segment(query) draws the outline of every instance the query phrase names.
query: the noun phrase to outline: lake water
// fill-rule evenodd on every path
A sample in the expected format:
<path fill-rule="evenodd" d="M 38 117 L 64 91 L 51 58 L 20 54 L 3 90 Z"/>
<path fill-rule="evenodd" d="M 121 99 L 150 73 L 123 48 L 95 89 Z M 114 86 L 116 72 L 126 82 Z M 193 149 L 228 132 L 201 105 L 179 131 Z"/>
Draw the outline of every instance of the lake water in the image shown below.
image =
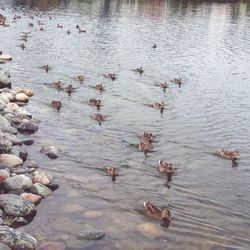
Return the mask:
<path fill-rule="evenodd" d="M 30 159 L 35 160 L 42 168 L 51 172 L 56 178 L 61 187 L 37 207 L 37 215 L 31 223 L 23 228 L 25 232 L 31 233 L 41 242 L 45 240 L 65 242 L 67 249 L 103 249 L 142 250 L 173 249 L 177 250 L 192 249 L 231 249 L 248 250 L 250 246 L 250 97 L 250 3 L 214 3 L 208 2 L 147 0 L 17 1 L 0 0 L 0 5 L 6 9 L 0 12 L 6 16 L 10 27 L 0 27 L 0 49 L 13 56 L 13 62 L 0 66 L 10 70 L 14 87 L 30 87 L 35 94 L 27 108 L 35 117 L 41 120 L 39 132 L 32 136 L 36 143 L 31 147 L 27 147 Z M 161 227 L 159 221 L 146 217 L 143 210 L 143 203 L 146 199 L 161 207 L 167 207 L 174 217 L 168 229 Z M 102 228 L 107 235 L 102 240 L 95 242 L 78 241 L 74 234 L 86 228 Z M 136 147 L 143 131 L 149 131 L 157 135 L 153 151 L 146 157 Z M 241 154 L 238 167 L 232 167 L 232 163 L 213 155 L 220 148 L 239 150 Z M 98 111 L 84 103 L 88 98 L 100 98 L 104 104 L 100 111 L 107 119 L 101 126 L 89 117 Z M 170 182 L 157 171 L 157 160 L 165 160 L 174 164 L 177 171 Z M 51 160 L 38 151 L 45 142 L 61 147 L 61 153 L 59 159 Z M 71 96 L 51 88 L 49 84 L 58 80 L 79 88 Z M 165 94 L 157 84 L 181 76 L 183 83 L 181 88 L 171 83 Z M 102 169 L 109 166 L 118 167 L 119 175 L 114 183 Z M 63 106 L 59 113 L 48 106 L 52 99 L 62 100 Z M 19 39 L 22 32 L 30 32 L 26 48 L 22 51 Z M 146 105 L 165 101 L 166 107 L 163 113 Z M 102 76 L 108 73 L 116 73 L 118 77 L 114 82 Z M 82 84 L 73 79 L 77 74 L 83 74 L 87 77 Z M 106 90 L 101 93 L 91 87 L 102 82 Z M 37 67 L 45 64 L 51 65 L 52 69 L 48 74 Z M 130 70 L 142 66 L 146 71 L 141 75 Z M 22 16 L 14 23 L 10 22 L 15 13 Z M 75 26 L 86 29 L 87 33 L 78 33 Z M 38 20 L 42 21 L 45 31 L 39 31 Z M 33 22 L 35 27 L 28 27 L 28 22 Z M 155 42 L 158 46 L 155 50 L 151 47 Z M 67 30 L 72 31 L 70 35 L 65 34 Z M 64 26 L 57 29 L 57 24 Z"/>

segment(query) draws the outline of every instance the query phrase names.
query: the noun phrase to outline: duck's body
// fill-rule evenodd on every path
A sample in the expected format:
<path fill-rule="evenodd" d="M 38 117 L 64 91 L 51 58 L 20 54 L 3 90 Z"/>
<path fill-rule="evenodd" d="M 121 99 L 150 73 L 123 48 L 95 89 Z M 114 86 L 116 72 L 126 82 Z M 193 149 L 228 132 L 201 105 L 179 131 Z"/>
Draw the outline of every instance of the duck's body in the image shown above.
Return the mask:
<path fill-rule="evenodd" d="M 180 88 L 182 83 L 182 82 L 181 78 L 177 79 L 179 78 L 174 78 L 174 79 L 170 81 L 173 83 L 179 85 Z"/>
<path fill-rule="evenodd" d="M 84 81 L 85 77 L 84 79 L 84 75 L 77 75 L 75 78 L 76 81 L 82 81 L 80 82 Z"/>
<path fill-rule="evenodd" d="M 166 82 L 162 82 L 164 83 L 160 83 L 160 86 L 163 90 L 165 92 L 167 87 L 168 87 Z"/>
<path fill-rule="evenodd" d="M 162 226 L 168 226 L 171 221 L 171 214 L 169 210 L 165 208 L 162 209 L 152 204 L 148 201 L 145 201 L 144 204 L 144 210 L 146 214 L 147 215 L 152 218 L 155 219 L 164 221 L 163 222 Z"/>
<path fill-rule="evenodd" d="M 39 67 L 47 72 L 52 68 L 48 65 L 41 65 L 43 66 Z"/>
<path fill-rule="evenodd" d="M 86 33 L 86 30 L 85 29 L 81 29 L 79 26 L 78 32 L 81 33 Z"/>
<path fill-rule="evenodd" d="M 69 30 L 65 33 L 68 35 L 70 35 L 71 31 Z"/>
<path fill-rule="evenodd" d="M 164 103 L 163 102 L 161 103 L 157 103 L 157 102 L 153 104 L 153 107 L 157 109 L 164 109 Z"/>
<path fill-rule="evenodd" d="M 69 85 L 68 86 L 64 88 L 64 91 L 69 94 L 70 94 L 76 91 L 76 87 L 75 89 L 71 84 Z"/>
<path fill-rule="evenodd" d="M 52 102 L 51 100 L 51 106 L 59 111 L 61 109 L 62 105 L 61 101 L 57 101 L 53 100 Z"/>
<path fill-rule="evenodd" d="M 96 84 L 95 89 L 100 91 L 104 91 L 104 88 L 102 84 L 100 83 L 101 84 Z"/>
<path fill-rule="evenodd" d="M 100 123 L 104 121 L 105 119 L 106 118 L 102 115 L 98 113 L 99 114 L 94 114 L 96 115 L 92 116 L 92 118 Z"/>
<path fill-rule="evenodd" d="M 238 151 L 227 151 L 223 149 L 219 149 L 217 153 L 217 155 L 225 159 L 232 160 L 236 160 L 238 159 L 240 155 Z"/>
<path fill-rule="evenodd" d="M 154 49 L 158 48 L 156 47 L 158 46 L 154 43 L 152 47 Z"/>
<path fill-rule="evenodd" d="M 148 152 L 153 149 L 153 145 L 150 143 L 141 141 L 138 145 L 139 150 L 146 152 Z"/>
<path fill-rule="evenodd" d="M 106 77 L 109 78 L 114 81 L 114 80 L 118 79 L 117 78 L 116 74 L 112 73 L 108 73 Z"/>
<path fill-rule="evenodd" d="M 151 144 L 154 138 L 153 134 L 149 132 L 143 132 L 143 134 L 141 140 L 142 142 L 146 143 Z"/>
<path fill-rule="evenodd" d="M 63 26 L 59 24 L 57 24 L 57 28 L 63 28 Z"/>
<path fill-rule="evenodd" d="M 114 177 L 117 176 L 117 169 L 113 167 L 106 167 L 105 170 L 106 173 Z"/>
<path fill-rule="evenodd" d="M 57 81 L 52 83 L 52 87 L 59 90 L 63 90 L 64 88 L 64 87 L 61 81 Z"/>
<path fill-rule="evenodd" d="M 25 43 L 23 43 L 17 46 L 22 48 L 23 51 L 25 47 L 26 49 Z"/>
<path fill-rule="evenodd" d="M 159 172 L 165 174 L 169 176 L 173 174 L 174 172 L 174 171 L 173 167 L 171 163 L 168 163 L 164 161 L 159 160 L 158 164 L 158 168 Z"/>
<path fill-rule="evenodd" d="M 96 106 L 98 109 L 101 105 L 101 100 L 97 99 L 88 99 L 88 103 L 87 101 L 88 105 L 92 106 Z"/>
<path fill-rule="evenodd" d="M 137 72 L 141 74 L 145 72 L 144 71 L 143 67 L 138 67 L 140 68 L 133 69 L 131 70 Z"/>

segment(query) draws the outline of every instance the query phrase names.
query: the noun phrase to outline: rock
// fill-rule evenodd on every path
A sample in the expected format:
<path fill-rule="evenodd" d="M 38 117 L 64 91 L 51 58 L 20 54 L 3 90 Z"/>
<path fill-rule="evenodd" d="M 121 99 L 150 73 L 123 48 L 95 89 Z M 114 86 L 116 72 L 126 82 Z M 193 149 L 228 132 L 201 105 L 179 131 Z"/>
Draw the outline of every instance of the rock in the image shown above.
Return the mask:
<path fill-rule="evenodd" d="M 0 55 L 0 60 L 4 60 L 2 61 L 6 60 L 8 61 L 12 60 L 12 57 L 10 55 Z"/>
<path fill-rule="evenodd" d="M 21 107 L 22 108 L 18 107 L 20 108 L 15 111 L 15 116 L 20 119 L 31 118 L 32 116 L 25 108 Z"/>
<path fill-rule="evenodd" d="M 20 106 L 15 103 L 8 103 L 6 104 L 6 108 L 7 108 L 15 112 L 16 111 L 21 108 L 19 107 Z M 6 94 L 8 94 L 7 92 Z"/>
<path fill-rule="evenodd" d="M 22 119 L 18 118 L 13 114 L 15 113 L 9 113 L 5 114 L 5 115 L 4 117 L 9 121 L 12 126 L 15 125 L 21 124 L 23 121 Z M 7 111 L 9 111 L 5 109 L 4 112 L 6 113 Z"/>
<path fill-rule="evenodd" d="M 32 139 L 25 139 L 27 140 L 23 140 L 22 143 L 29 146 L 33 144 L 34 142 L 34 140 Z"/>
<path fill-rule="evenodd" d="M 32 179 L 33 183 L 39 183 L 49 187 L 53 187 L 54 185 L 54 177 L 50 174 L 46 172 L 37 170 L 38 171 L 33 172 L 33 177 Z"/>
<path fill-rule="evenodd" d="M 27 160 L 28 154 L 27 150 L 26 150 L 23 148 L 19 146 L 13 146 L 10 151 L 9 153 L 18 157 L 22 159 L 24 163 Z"/>
<path fill-rule="evenodd" d="M 23 162 L 20 158 L 10 154 L 0 154 L 0 169 L 7 168 L 8 168 L 12 171 L 13 169 L 18 167 L 22 165 L 23 163 Z"/>
<path fill-rule="evenodd" d="M 11 141 L 12 145 L 16 146 L 14 145 L 20 145 L 18 146 L 22 145 L 22 141 L 19 139 L 14 135 L 8 133 L 4 133 L 3 135 L 3 139 L 4 138 L 10 141 Z"/>
<path fill-rule="evenodd" d="M 16 128 L 12 127 L 10 123 L 5 117 L 1 116 L 0 117 L 0 129 L 2 132 L 6 132 L 12 134 L 17 134 L 17 132 Z"/>
<path fill-rule="evenodd" d="M 6 226 L 0 226 L 0 242 L 1 242 L 7 245 L 13 250 L 35 250 L 37 247 L 37 242 L 35 238 L 23 232 L 21 232 L 19 231 Z"/>
<path fill-rule="evenodd" d="M 40 247 L 37 248 L 37 250 L 65 250 L 66 248 L 64 244 L 59 242 L 43 242 Z"/>
<path fill-rule="evenodd" d="M 42 198 L 45 198 L 51 195 L 52 193 L 52 191 L 47 187 L 42 184 L 38 183 L 35 183 L 32 187 L 31 185 L 30 192 L 31 192 L 38 195 L 42 196 Z"/>
<path fill-rule="evenodd" d="M 98 240 L 102 239 L 105 235 L 104 231 L 100 230 L 92 229 L 89 229 L 85 230 L 77 234 L 77 236 L 76 236 L 78 240 Z"/>
<path fill-rule="evenodd" d="M 5 244 L 0 242 L 0 250 L 11 250 L 11 248 L 7 247 L 9 246 Z"/>
<path fill-rule="evenodd" d="M 28 169 L 25 169 L 21 167 L 22 168 L 17 168 L 13 169 L 13 171 L 11 175 L 12 176 L 14 176 L 27 173 L 28 171 Z"/>
<path fill-rule="evenodd" d="M 43 198 L 39 195 L 34 194 L 30 193 L 23 193 L 20 195 L 23 199 L 31 201 L 32 203 L 36 205 L 39 204 L 42 199 Z"/>
<path fill-rule="evenodd" d="M 4 88 L 6 87 L 10 88 L 12 83 L 10 79 L 10 76 L 8 72 L 2 69 L 0 69 L 0 88 Z M 0 57 L 1 59 L 1 54 Z"/>
<path fill-rule="evenodd" d="M 102 213 L 99 211 L 86 211 L 84 214 L 85 217 L 88 218 L 94 219 L 102 216 Z"/>
<path fill-rule="evenodd" d="M 4 100 L 0 99 L 0 111 L 4 110 L 6 106 L 6 102 Z"/>
<path fill-rule="evenodd" d="M 23 93 L 29 97 L 33 96 L 33 93 L 31 89 L 26 88 L 22 90 Z"/>
<path fill-rule="evenodd" d="M 6 139 L 0 139 L 0 154 L 5 153 L 7 153 L 11 150 L 12 146 L 12 142 Z"/>
<path fill-rule="evenodd" d="M 35 123 L 31 121 L 25 121 L 19 125 L 17 129 L 18 129 L 19 132 L 24 133 L 30 134 L 34 133 L 38 131 L 38 125 Z"/>
<path fill-rule="evenodd" d="M 9 191 L 18 190 L 25 190 L 23 189 L 29 188 L 33 185 L 32 181 L 29 177 L 22 174 L 15 176 L 9 178 L 5 180 L 3 184 L 4 184 L 4 188 Z"/>
<path fill-rule="evenodd" d="M 18 102 L 22 102 L 27 103 L 29 100 L 29 98 L 26 94 L 22 93 L 17 93 L 15 97 L 15 101 Z"/>
<path fill-rule="evenodd" d="M 35 207 L 33 203 L 20 197 L 20 196 L 12 194 L 2 194 L 4 195 L 0 195 L 0 208 L 3 210 L 6 215 L 17 217 L 25 217 L 35 212 Z"/>
<path fill-rule="evenodd" d="M 32 160 L 30 160 L 27 165 L 28 168 L 35 168 L 35 169 L 39 168 L 38 164 L 34 161 Z"/>
<path fill-rule="evenodd" d="M 21 217 L 16 217 L 12 220 L 11 225 L 14 224 L 15 224 L 15 226 L 19 225 L 17 226 L 23 226 L 29 224 L 29 223 L 25 218 Z"/>
<path fill-rule="evenodd" d="M 162 232 L 161 231 L 159 228 L 152 224 L 146 223 L 142 223 L 144 224 L 141 224 L 137 226 L 137 230 L 144 235 L 150 238 L 154 239 L 160 236 Z"/>
<path fill-rule="evenodd" d="M 10 177 L 10 173 L 9 169 L 0 169 L 0 181 L 1 181 L 5 179 Z"/>
<path fill-rule="evenodd" d="M 54 146 L 50 146 L 46 145 L 45 147 L 44 145 L 40 151 L 41 152 L 48 156 L 49 158 L 54 159 L 58 158 L 59 157 L 58 155 L 59 151 L 58 147 Z"/>
<path fill-rule="evenodd" d="M 10 101 L 5 102 L 7 103 L 12 102 L 15 100 L 15 94 L 10 92 L 4 92 L 0 94 L 0 98 L 5 98 L 6 100 L 6 98 Z"/>

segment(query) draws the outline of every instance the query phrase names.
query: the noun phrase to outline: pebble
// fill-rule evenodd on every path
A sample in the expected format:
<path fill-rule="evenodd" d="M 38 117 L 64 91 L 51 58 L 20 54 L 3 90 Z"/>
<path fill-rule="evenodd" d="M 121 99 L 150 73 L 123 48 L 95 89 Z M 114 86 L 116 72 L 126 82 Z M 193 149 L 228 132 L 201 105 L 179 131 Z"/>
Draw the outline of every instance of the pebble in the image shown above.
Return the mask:
<path fill-rule="evenodd" d="M 27 103 L 29 100 L 29 98 L 26 94 L 22 93 L 17 93 L 15 99 L 16 102 L 22 102 Z"/>
<path fill-rule="evenodd" d="M 28 188 L 29 188 L 33 185 L 32 181 L 29 177 L 22 174 L 15 176 L 5 179 L 3 183 L 4 184 L 4 188 L 9 191 L 18 190 L 22 190 Z"/>
<path fill-rule="evenodd" d="M 23 163 L 23 162 L 20 158 L 10 154 L 0 154 L 0 166 L 1 170 L 3 168 L 8 168 L 12 171 L 13 169 L 18 167 L 22 165 Z"/>
<path fill-rule="evenodd" d="M 104 231 L 96 229 L 88 229 L 78 233 L 76 237 L 77 237 L 78 240 L 98 240 L 102 239 L 105 235 Z"/>
<path fill-rule="evenodd" d="M 17 128 L 19 132 L 23 133 L 32 134 L 38 131 L 38 125 L 35 123 L 31 121 L 24 121 L 24 122 L 20 124 Z"/>
<path fill-rule="evenodd" d="M 52 191 L 47 187 L 39 183 L 35 183 L 35 184 L 31 186 L 30 191 L 35 194 L 42 196 L 42 198 L 45 198 L 51 195 L 52 193 Z"/>
<path fill-rule="evenodd" d="M 22 198 L 26 200 L 28 200 L 32 202 L 33 204 L 38 205 L 42 199 L 43 198 L 39 195 L 34 194 L 30 193 L 23 193 L 19 196 Z"/>

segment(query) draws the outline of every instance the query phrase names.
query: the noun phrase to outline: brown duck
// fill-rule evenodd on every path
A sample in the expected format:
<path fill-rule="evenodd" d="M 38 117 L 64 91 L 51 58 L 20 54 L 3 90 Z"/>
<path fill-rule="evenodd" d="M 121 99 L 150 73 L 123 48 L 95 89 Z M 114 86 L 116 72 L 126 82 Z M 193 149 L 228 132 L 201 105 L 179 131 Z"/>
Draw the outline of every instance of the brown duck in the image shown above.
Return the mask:
<path fill-rule="evenodd" d="M 80 82 L 84 81 L 85 77 L 84 79 L 84 75 L 77 75 L 75 78 L 76 81 L 82 81 Z"/>
<path fill-rule="evenodd" d="M 153 134 L 149 132 L 143 132 L 143 134 L 141 140 L 142 142 L 150 144 L 150 142 L 151 144 L 154 138 Z"/>
<path fill-rule="evenodd" d="M 63 89 L 64 91 L 70 95 L 71 93 L 75 92 L 77 88 L 74 88 L 71 84 L 69 85 Z"/>
<path fill-rule="evenodd" d="M 146 214 L 147 215 L 154 219 L 161 220 L 164 222 L 161 225 L 165 227 L 168 227 L 171 221 L 171 214 L 169 210 L 165 208 L 162 209 L 152 204 L 148 201 L 145 201 L 144 204 L 144 210 Z"/>
<path fill-rule="evenodd" d="M 163 90 L 163 92 L 166 92 L 166 88 L 168 87 L 166 82 L 162 82 L 164 83 L 160 83 L 160 86 Z"/>
<path fill-rule="evenodd" d="M 98 109 L 101 105 L 101 100 L 97 99 L 88 99 L 87 104 L 88 102 L 88 105 L 92 106 L 96 106 Z"/>
<path fill-rule="evenodd" d="M 180 88 L 182 83 L 182 82 L 181 78 L 177 79 L 179 78 L 174 78 L 174 79 L 169 82 L 171 82 L 175 84 L 179 85 Z"/>
<path fill-rule="evenodd" d="M 166 161 L 159 160 L 158 164 L 158 168 L 159 172 L 167 175 L 170 176 L 174 173 L 174 170 L 172 164 L 170 163 L 164 162 Z"/>
<path fill-rule="evenodd" d="M 57 101 L 53 100 L 52 102 L 51 100 L 51 104 L 52 108 L 57 109 L 59 111 L 61 109 L 62 105 L 61 101 Z"/>
<path fill-rule="evenodd" d="M 112 73 L 108 73 L 107 76 L 107 78 L 109 78 L 114 81 L 114 80 L 118 79 L 117 78 L 116 74 Z"/>
<path fill-rule="evenodd" d="M 232 160 L 236 160 L 238 159 L 240 155 L 238 151 L 227 151 L 223 149 L 219 149 L 217 153 L 217 155 L 225 159 Z"/>
<path fill-rule="evenodd" d="M 63 83 L 61 81 L 57 81 L 52 83 L 52 87 L 59 90 L 63 90 L 64 88 Z"/>
<path fill-rule="evenodd" d="M 115 181 L 116 180 L 116 176 L 118 176 L 118 173 L 116 168 L 112 167 L 106 167 L 105 170 L 106 173 L 112 176 L 112 181 Z"/>
<path fill-rule="evenodd" d="M 52 68 L 47 64 L 48 65 L 43 65 L 40 67 L 38 67 L 46 71 L 47 72 Z"/>
<path fill-rule="evenodd" d="M 96 84 L 95 89 L 100 91 L 104 91 L 104 88 L 102 84 L 100 83 L 101 84 Z"/>

